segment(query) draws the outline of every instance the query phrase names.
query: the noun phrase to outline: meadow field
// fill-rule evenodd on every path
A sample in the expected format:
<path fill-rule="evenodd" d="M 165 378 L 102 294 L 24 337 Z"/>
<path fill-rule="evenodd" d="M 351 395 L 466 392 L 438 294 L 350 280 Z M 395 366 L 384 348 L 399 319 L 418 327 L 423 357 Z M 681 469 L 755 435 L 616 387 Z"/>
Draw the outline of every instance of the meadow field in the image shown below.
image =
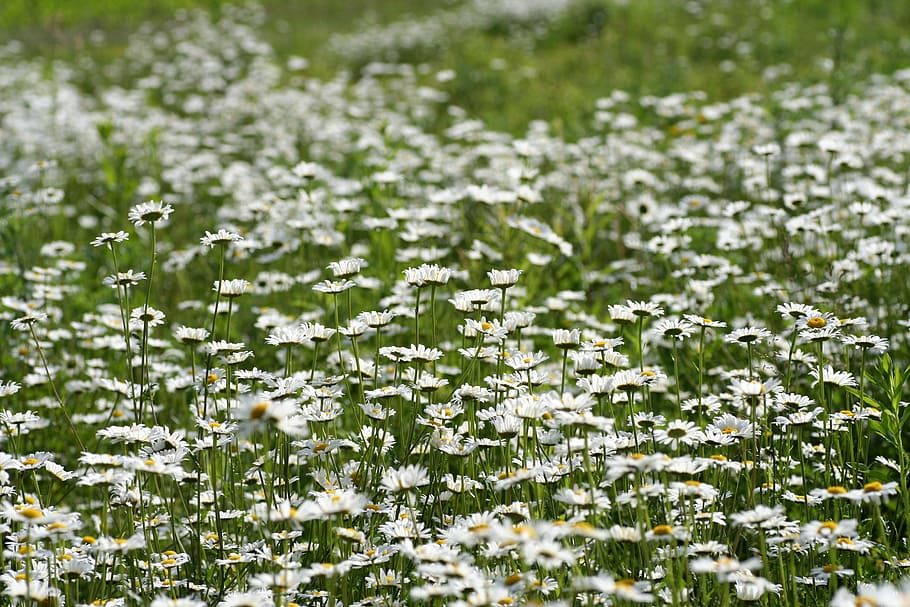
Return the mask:
<path fill-rule="evenodd" d="M 910 605 L 910 395 L 910 3 L 799 0 L 487 0 L 228 3 L 216 0 L 82 2 L 6 0 L 0 14 L 0 605 L 100 606 L 565 607 L 632 604 L 899 607 Z"/>

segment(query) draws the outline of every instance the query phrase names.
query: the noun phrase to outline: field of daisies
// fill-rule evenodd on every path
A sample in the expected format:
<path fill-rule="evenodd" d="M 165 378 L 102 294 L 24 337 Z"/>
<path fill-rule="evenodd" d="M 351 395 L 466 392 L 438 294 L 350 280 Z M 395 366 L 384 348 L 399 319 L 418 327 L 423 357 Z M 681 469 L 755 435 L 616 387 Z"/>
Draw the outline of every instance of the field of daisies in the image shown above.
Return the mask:
<path fill-rule="evenodd" d="M 864 77 L 853 94 L 836 99 L 825 86 L 779 85 L 774 93 L 717 101 L 697 92 L 640 98 L 617 90 L 589 100 L 594 120 L 584 138 L 564 139 L 543 122 L 530 122 L 520 137 L 490 130 L 440 88 L 453 75 L 400 63 L 366 63 L 361 73 L 311 78 L 302 58 L 280 59 L 256 32 L 263 15 L 254 7 L 224 11 L 217 21 L 194 11 L 134 33 L 122 57 L 102 64 L 76 56 L 47 63 L 26 56 L 11 42 L 0 51 L 0 605 L 352 606 L 555 607 L 645 604 L 690 605 L 897 606 L 910 604 L 910 433 L 907 388 L 910 316 L 910 70 Z M 516 3 L 539 20 L 560 3 Z M 368 55 L 366 34 L 338 42 Z M 493 19 L 477 9 L 457 21 Z"/>

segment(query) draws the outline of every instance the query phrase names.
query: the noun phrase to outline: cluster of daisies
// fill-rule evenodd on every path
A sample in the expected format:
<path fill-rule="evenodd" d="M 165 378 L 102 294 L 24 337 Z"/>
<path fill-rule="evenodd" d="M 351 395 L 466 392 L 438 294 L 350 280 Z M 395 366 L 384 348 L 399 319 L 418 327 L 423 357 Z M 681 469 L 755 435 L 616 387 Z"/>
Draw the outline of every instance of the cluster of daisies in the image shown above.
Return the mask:
<path fill-rule="evenodd" d="M 664 603 L 673 604 L 897 605 L 908 600 L 910 466 L 906 438 L 907 301 L 910 72 L 870 78 L 863 95 L 835 105 L 824 88 L 786 87 L 772 98 L 710 103 L 695 94 L 636 99 L 620 92 L 596 101 L 597 119 L 588 138 L 566 142 L 537 122 L 520 138 L 486 130 L 405 66 L 376 66 L 360 79 L 315 80 L 279 62 L 254 29 L 262 14 L 248 6 L 226 10 L 218 22 L 190 12 L 166 29 L 138 31 L 122 60 L 106 65 L 39 66 L 8 45 L 0 50 L 2 236 L 0 319 L 0 592 L 9 603 L 89 605 L 399 605 L 427 601 L 462 606 Z"/>

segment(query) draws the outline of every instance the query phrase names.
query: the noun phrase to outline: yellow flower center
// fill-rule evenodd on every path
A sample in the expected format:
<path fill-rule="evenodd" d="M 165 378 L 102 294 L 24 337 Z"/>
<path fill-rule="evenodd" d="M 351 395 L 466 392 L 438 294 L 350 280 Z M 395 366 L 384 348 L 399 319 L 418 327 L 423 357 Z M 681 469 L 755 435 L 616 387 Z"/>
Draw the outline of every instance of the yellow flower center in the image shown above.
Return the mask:
<path fill-rule="evenodd" d="M 836 522 L 832 521 L 827 521 L 820 524 L 817 530 L 819 533 L 826 532 L 833 532 L 838 526 Z"/>
<path fill-rule="evenodd" d="M 824 318 L 820 317 L 814 317 L 807 320 L 807 325 L 809 328 L 816 329 L 822 328 L 826 326 L 827 322 Z"/>
<path fill-rule="evenodd" d="M 250 411 L 250 420 L 258 420 L 262 418 L 266 412 L 269 407 L 269 403 L 264 401 L 255 404 Z"/>
<path fill-rule="evenodd" d="M 43 517 L 43 513 L 40 509 L 33 507 L 25 507 L 19 511 L 19 514 L 28 519 L 37 519 Z"/>

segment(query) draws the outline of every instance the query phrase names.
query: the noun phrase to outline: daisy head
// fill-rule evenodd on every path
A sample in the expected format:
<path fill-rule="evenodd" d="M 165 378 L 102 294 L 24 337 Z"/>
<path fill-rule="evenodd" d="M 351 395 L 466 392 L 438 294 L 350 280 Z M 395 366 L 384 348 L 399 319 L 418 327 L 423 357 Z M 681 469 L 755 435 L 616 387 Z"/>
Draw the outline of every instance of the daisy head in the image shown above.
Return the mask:
<path fill-rule="evenodd" d="M 147 223 L 156 224 L 159 222 L 166 222 L 169 216 L 174 210 L 172 204 L 151 200 L 146 202 L 138 204 L 131 208 L 128 214 L 128 218 L 134 225 L 138 227 Z"/>

